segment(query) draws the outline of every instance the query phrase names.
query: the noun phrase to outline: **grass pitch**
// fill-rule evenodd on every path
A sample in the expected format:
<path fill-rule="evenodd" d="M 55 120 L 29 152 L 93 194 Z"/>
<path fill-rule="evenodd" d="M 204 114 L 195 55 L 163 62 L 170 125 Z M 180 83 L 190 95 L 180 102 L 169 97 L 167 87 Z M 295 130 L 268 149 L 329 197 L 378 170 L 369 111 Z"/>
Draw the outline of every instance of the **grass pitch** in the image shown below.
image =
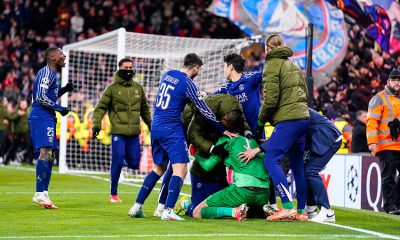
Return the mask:
<path fill-rule="evenodd" d="M 109 187 L 108 176 L 99 176 L 66 175 L 53 173 L 50 189 L 50 196 L 59 209 L 55 210 L 47 210 L 32 203 L 31 199 L 35 190 L 35 172 L 33 168 L 22 168 L 0 167 L 0 239 L 134 239 L 138 238 L 147 239 L 205 239 L 304 239 L 376 239 L 381 238 L 400 239 L 400 216 L 393 216 L 382 213 L 360 210 L 352 210 L 334 207 L 337 219 L 337 223 L 328 225 L 309 222 L 268 222 L 262 219 L 250 219 L 244 222 L 238 222 L 232 219 L 196 220 L 186 216 L 186 221 L 172 222 L 162 221 L 152 215 L 157 203 L 158 191 L 153 191 L 143 207 L 147 218 L 137 219 L 130 218 L 127 214 L 136 197 L 139 187 L 134 184 L 120 184 L 119 193 L 122 203 L 112 203 L 108 201 Z M 190 186 L 184 186 L 181 192 L 190 193 Z"/>

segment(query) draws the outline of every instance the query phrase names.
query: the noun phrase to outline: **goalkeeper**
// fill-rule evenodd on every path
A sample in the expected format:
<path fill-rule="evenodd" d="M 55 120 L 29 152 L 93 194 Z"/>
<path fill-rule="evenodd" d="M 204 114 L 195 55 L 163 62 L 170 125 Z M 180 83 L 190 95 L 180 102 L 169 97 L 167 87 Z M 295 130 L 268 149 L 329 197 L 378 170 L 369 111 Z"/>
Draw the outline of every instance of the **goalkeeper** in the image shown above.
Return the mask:
<path fill-rule="evenodd" d="M 184 210 L 188 210 L 188 213 L 191 217 L 194 208 L 205 199 L 212 194 L 221 190 L 228 186 L 225 168 L 223 162 L 219 163 L 211 171 L 205 171 L 195 159 L 190 170 L 190 175 L 192 191 L 191 202 L 184 196 L 176 204 L 175 209 L 178 213 Z M 214 127 L 209 125 L 208 121 L 197 110 L 189 125 L 188 132 L 188 140 L 199 154 L 202 156 L 209 157 L 213 154 L 225 158 L 229 153 L 221 146 L 215 144 L 221 135 L 218 132 Z M 210 108 L 219 120 L 227 113 L 234 110 L 238 111 L 243 114 L 241 106 L 238 100 L 233 96 L 226 94 L 217 94 L 206 97 L 205 101 Z M 247 123 L 245 123 L 245 128 L 249 129 Z M 246 132 L 250 135 L 250 130 Z M 203 130 L 207 128 L 207 132 Z"/>
<path fill-rule="evenodd" d="M 239 160 L 238 154 L 242 151 L 258 146 L 255 140 L 246 138 L 241 136 L 232 139 L 225 137 L 220 137 L 216 144 L 219 146 L 224 146 L 224 149 L 228 151 L 229 156 L 224 159 L 217 155 L 213 155 L 207 159 L 203 157 L 197 152 L 196 159 L 203 169 L 209 171 L 222 162 L 229 168 L 233 170 L 234 176 L 234 182 L 230 186 L 211 195 L 194 209 L 193 214 L 193 218 L 210 218 L 233 217 L 239 221 L 245 220 L 249 207 L 256 209 L 262 209 L 264 205 L 268 203 L 269 195 L 269 184 L 270 180 L 268 174 L 263 166 L 264 154 L 259 154 L 254 158 L 254 162 L 252 161 L 247 164 Z M 221 118 L 221 123 L 228 131 L 238 133 L 243 133 L 244 127 L 244 120 L 240 111 L 230 111 Z"/>

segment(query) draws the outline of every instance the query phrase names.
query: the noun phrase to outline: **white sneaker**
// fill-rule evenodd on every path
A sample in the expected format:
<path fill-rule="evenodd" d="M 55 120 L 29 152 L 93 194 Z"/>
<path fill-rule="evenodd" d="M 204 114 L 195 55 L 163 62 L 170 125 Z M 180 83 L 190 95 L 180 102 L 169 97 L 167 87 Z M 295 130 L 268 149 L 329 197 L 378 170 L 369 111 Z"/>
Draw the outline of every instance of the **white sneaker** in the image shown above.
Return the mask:
<path fill-rule="evenodd" d="M 145 217 L 145 216 L 142 210 L 142 205 L 138 204 L 139 203 L 135 203 L 131 208 L 128 213 L 128 217 L 129 216 L 133 218 L 141 218 Z"/>
<path fill-rule="evenodd" d="M 37 204 L 48 209 L 50 209 L 51 208 L 53 204 L 49 201 L 44 194 L 44 193 L 40 192 L 42 193 L 35 193 L 35 194 L 32 199 L 32 202 Z"/>
<path fill-rule="evenodd" d="M 158 208 L 154 211 L 153 216 L 156 217 L 161 217 L 164 210 L 165 209 L 158 209 Z"/>
<path fill-rule="evenodd" d="M 278 212 L 279 209 L 277 208 L 276 204 L 270 204 L 268 203 L 263 206 L 263 210 L 266 216 L 270 216 L 277 212 Z"/>
<path fill-rule="evenodd" d="M 186 220 L 185 219 L 177 215 L 173 210 L 174 209 L 169 208 L 168 209 L 164 209 L 164 211 L 163 211 L 161 216 L 161 220 L 174 220 L 172 221 L 176 220 L 178 221 L 182 220 Z"/>
<path fill-rule="evenodd" d="M 309 220 L 316 217 L 318 214 L 317 208 L 314 206 L 306 206 L 306 209 L 308 217 Z"/>
<path fill-rule="evenodd" d="M 330 209 L 327 209 L 323 207 L 321 207 L 321 209 L 318 215 L 310 220 L 310 221 L 317 222 L 335 222 L 336 220 L 334 211 Z"/>

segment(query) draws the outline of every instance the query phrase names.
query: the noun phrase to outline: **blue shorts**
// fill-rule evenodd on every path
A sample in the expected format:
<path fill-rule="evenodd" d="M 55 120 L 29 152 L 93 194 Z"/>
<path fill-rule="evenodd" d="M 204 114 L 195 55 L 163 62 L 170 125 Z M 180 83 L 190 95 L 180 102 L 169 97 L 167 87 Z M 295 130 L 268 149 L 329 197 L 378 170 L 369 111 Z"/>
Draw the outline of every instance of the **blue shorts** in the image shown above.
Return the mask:
<path fill-rule="evenodd" d="M 49 147 L 53 149 L 59 149 L 59 146 L 56 137 L 56 120 L 52 118 L 45 118 L 43 119 L 33 119 L 35 120 L 30 119 L 29 122 L 30 131 L 32 142 L 34 149 L 34 153 L 38 153 L 40 152 L 40 148 Z"/>
<path fill-rule="evenodd" d="M 185 135 L 183 131 L 176 131 L 172 132 L 168 131 L 151 131 L 151 138 L 152 154 L 154 163 L 158 165 L 167 164 L 170 162 L 171 164 L 180 163 L 189 163 L 188 149 Z"/>

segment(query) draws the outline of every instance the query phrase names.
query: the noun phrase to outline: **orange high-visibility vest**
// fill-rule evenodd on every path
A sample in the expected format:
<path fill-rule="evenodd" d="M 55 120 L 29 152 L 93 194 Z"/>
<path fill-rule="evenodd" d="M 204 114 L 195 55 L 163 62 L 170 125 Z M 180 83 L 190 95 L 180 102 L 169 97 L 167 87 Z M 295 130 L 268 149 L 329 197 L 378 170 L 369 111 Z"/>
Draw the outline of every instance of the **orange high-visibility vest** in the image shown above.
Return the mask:
<path fill-rule="evenodd" d="M 398 118 L 400 121 L 400 96 L 397 96 L 392 93 L 386 85 L 385 89 L 377 94 L 370 100 L 368 110 L 367 120 L 366 124 L 367 128 L 366 127 L 368 145 L 373 144 L 377 144 L 376 153 L 385 150 L 395 150 L 400 151 L 400 136 L 394 142 L 390 135 L 390 129 L 387 124 L 395 118 Z"/>

